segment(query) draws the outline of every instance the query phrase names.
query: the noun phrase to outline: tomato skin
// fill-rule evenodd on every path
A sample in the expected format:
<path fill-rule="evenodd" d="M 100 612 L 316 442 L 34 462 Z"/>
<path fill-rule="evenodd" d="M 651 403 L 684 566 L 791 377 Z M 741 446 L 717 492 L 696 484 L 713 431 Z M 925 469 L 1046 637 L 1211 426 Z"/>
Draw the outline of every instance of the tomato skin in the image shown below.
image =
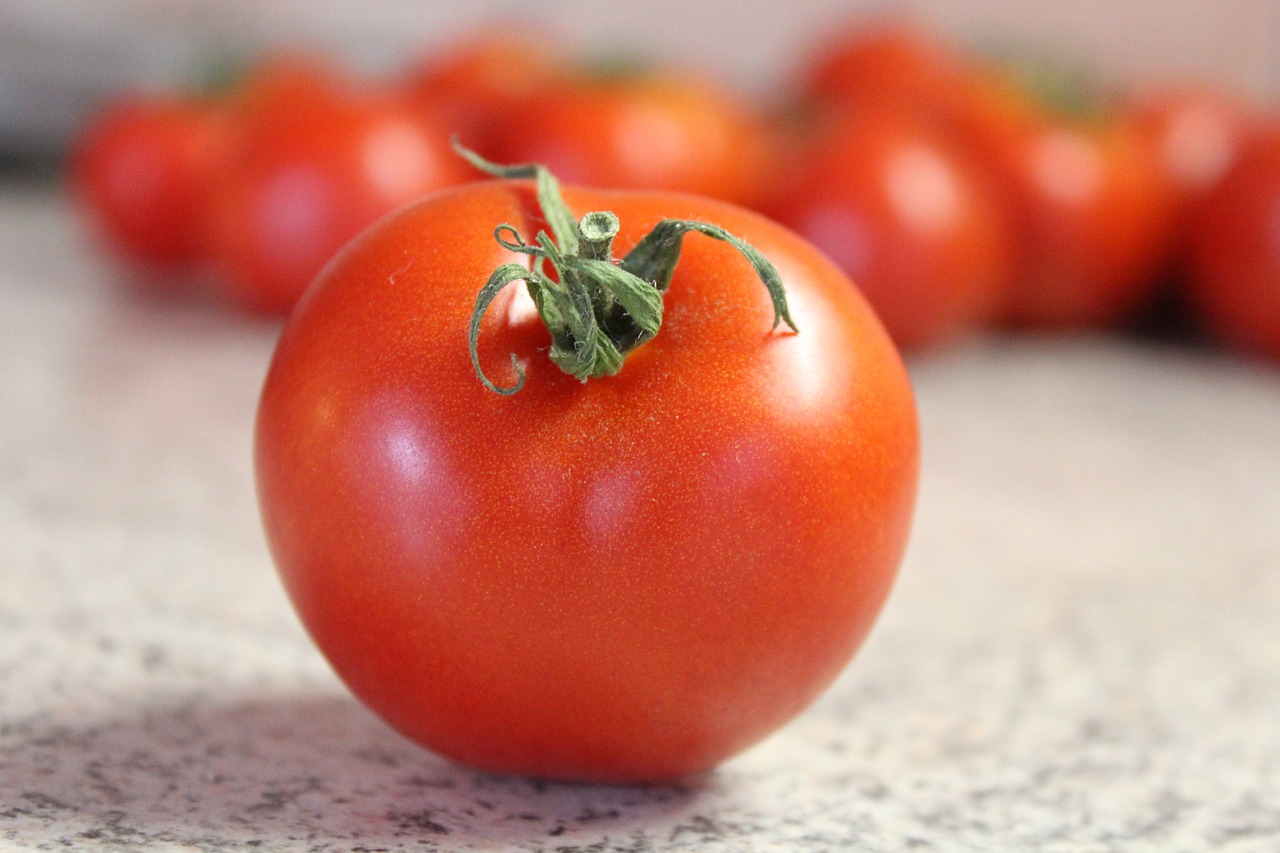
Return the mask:
<path fill-rule="evenodd" d="M 482 365 L 500 385 L 513 380 L 509 351 L 527 366 L 525 389 L 507 399 L 483 389 L 468 360 L 466 331 L 477 291 L 497 264 L 518 260 L 492 241 L 493 225 L 506 221 L 531 236 L 540 224 L 529 184 L 496 181 L 470 185 L 414 205 L 366 232 L 329 265 L 286 325 L 265 384 L 257 421 L 256 464 L 264 527 L 287 590 L 310 633 L 352 691 L 402 733 L 445 756 L 486 769 L 552 778 L 620 782 L 664 780 L 706 770 L 766 735 L 802 709 L 834 678 L 864 637 L 888 593 L 908 532 L 918 468 L 918 435 L 909 381 L 893 347 L 864 301 L 829 262 L 790 232 L 755 214 L 710 200 L 669 194 L 565 190 L 573 211 L 612 209 L 622 220 L 616 255 L 666 216 L 712 220 L 755 245 L 774 262 L 786 283 L 799 334 L 769 333 L 772 313 L 765 289 L 733 248 L 694 235 L 688 238 L 667 297 L 665 326 L 612 377 L 580 384 L 545 356 L 550 337 L 517 287 L 505 290 L 486 315 L 479 338 Z"/>
<path fill-rule="evenodd" d="M 944 133 L 899 106 L 869 102 L 833 120 L 817 139 L 804 146 L 778 182 L 784 191 L 765 211 L 824 250 L 860 289 L 875 309 L 895 342 L 906 350 L 939 346 L 992 320 L 1005 298 L 1011 260 L 1003 209 L 993 201 L 986 177 Z"/>
<path fill-rule="evenodd" d="M 565 182 L 620 189 L 652 189 L 693 193 L 743 204 L 754 202 L 770 159 L 770 137 L 761 119 L 748 107 L 714 86 L 693 76 L 653 74 L 569 78 L 525 100 L 507 114 L 485 154 L 498 162 L 541 162 Z"/>
<path fill-rule="evenodd" d="M 1191 226 L 1191 275 L 1186 287 L 1186 300 L 1214 337 L 1241 351 L 1280 361 L 1280 166 L 1280 126 L 1274 125 L 1262 130 L 1241 149 L 1236 163 L 1199 207 Z"/>
<path fill-rule="evenodd" d="M 207 220 L 211 250 L 225 298 L 250 311 L 279 314 L 288 312 L 327 260 L 357 232 L 393 210 L 432 192 L 470 177 L 448 144 L 448 130 L 421 110 L 388 93 L 285 79 L 266 91 L 244 94 L 228 169 L 212 195 Z"/>
<path fill-rule="evenodd" d="M 107 247 L 133 262 L 167 268 L 193 263 L 201 258 L 200 224 L 206 200 L 217 172 L 226 135 L 222 115 L 214 106 L 189 98 L 134 95 L 109 102 L 91 119 L 78 140 L 71 159 L 72 188 Z"/>

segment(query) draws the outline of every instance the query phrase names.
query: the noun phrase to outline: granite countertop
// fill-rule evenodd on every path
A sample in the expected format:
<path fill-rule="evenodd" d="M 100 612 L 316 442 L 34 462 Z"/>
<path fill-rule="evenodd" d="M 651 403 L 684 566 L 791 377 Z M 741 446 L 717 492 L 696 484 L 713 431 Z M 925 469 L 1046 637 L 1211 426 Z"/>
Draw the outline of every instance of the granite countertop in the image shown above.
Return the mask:
<path fill-rule="evenodd" d="M 602 787 L 543 783 L 456 768 L 399 738 L 347 695 L 302 632 L 277 582 L 258 529 L 250 463 L 251 415 L 276 328 L 180 299 L 145 298 L 120 287 L 84 245 L 64 204 L 49 191 L 0 191 L 0 849 L 696 851 L 947 850 L 1280 851 L 1280 371 L 1209 353 L 1097 338 L 981 342 L 914 365 L 926 449 L 918 522 L 900 582 L 873 637 L 829 694 L 790 726 L 714 773 L 671 787 Z"/>

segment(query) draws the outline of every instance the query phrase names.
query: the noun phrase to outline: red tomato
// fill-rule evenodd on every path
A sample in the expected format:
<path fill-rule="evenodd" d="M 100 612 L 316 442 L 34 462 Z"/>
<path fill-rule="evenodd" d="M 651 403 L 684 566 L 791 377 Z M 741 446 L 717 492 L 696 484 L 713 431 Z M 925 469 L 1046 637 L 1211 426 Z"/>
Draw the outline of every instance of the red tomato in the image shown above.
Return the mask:
<path fill-rule="evenodd" d="M 1001 208 L 992 200 L 984 176 L 950 140 L 931 126 L 897 108 L 866 104 L 836 121 L 798 155 L 780 177 L 781 197 L 765 210 L 825 251 L 862 291 L 900 347 L 921 348 L 940 344 L 993 318 L 1005 296 L 1010 264 L 1006 222 Z"/>
<path fill-rule="evenodd" d="M 77 143 L 71 162 L 72 187 L 109 248 L 134 261 L 166 267 L 197 261 L 201 254 L 200 221 L 212 183 L 217 177 L 225 135 L 221 114 L 213 107 L 190 98 L 129 96 L 108 104 L 89 123 Z"/>
<path fill-rule="evenodd" d="M 853 25 L 838 31 L 820 46 L 802 76 L 799 94 L 811 101 L 843 103 L 860 102 L 868 98 L 938 106 L 947 105 L 963 97 L 964 78 L 969 72 L 963 57 L 947 42 L 915 24 L 900 20 L 883 20 Z"/>
<path fill-rule="evenodd" d="M 1011 324 L 1024 327 L 1065 328 L 1113 325 L 1137 311 L 1153 294 L 1165 219 L 1165 190 L 1149 147 L 1133 127 L 1104 111 L 1078 116 L 1057 113 L 1006 81 L 976 74 L 971 80 L 971 101 L 956 119 L 957 133 L 992 177 L 1014 225 L 1015 265 L 1006 316 Z"/>
<path fill-rule="evenodd" d="M 209 237 L 225 294 L 234 302 L 255 312 L 282 313 L 289 310 L 323 265 L 347 241 L 378 218 L 426 194 L 463 180 L 467 173 L 448 147 L 448 129 L 432 122 L 424 112 L 387 94 L 341 88 L 287 85 L 270 94 L 248 95 L 237 125 L 238 137 L 226 171 L 219 181 L 209 211 Z"/>
<path fill-rule="evenodd" d="M 1130 115 L 1156 153 L 1157 163 L 1170 193 L 1170 241 L 1181 245 L 1194 211 L 1233 164 L 1254 120 L 1249 107 L 1230 95 L 1202 86 L 1185 85 L 1144 92 L 1133 98 L 1128 108 Z"/>
<path fill-rule="evenodd" d="M 528 182 L 485 181 L 437 195 L 368 229 L 327 267 L 285 327 L 265 384 L 257 421 L 256 464 L 264 527 L 285 584 L 309 632 L 354 693 L 405 735 L 449 757 L 490 770 L 583 780 L 636 781 L 667 779 L 705 770 L 763 737 L 805 707 L 835 677 L 865 636 L 890 587 L 908 532 L 918 466 L 917 424 L 908 379 L 888 337 L 856 290 L 819 252 L 768 219 L 724 203 L 686 195 L 565 190 L 573 211 L 611 210 L 620 217 L 619 256 L 665 216 L 714 222 L 753 244 L 779 269 L 800 333 L 770 333 L 771 299 L 745 260 L 728 245 L 691 233 L 666 295 L 665 322 L 656 337 L 634 350 L 618 375 L 579 383 L 547 357 L 552 339 L 523 287 L 503 289 L 479 325 L 479 364 L 496 382 L 513 384 L 512 352 L 527 376 L 521 393 L 501 398 L 480 385 L 468 356 L 467 333 L 478 292 L 497 265 L 529 262 L 494 243 L 493 230 L 503 222 L 530 236 L 545 224 Z"/>
<path fill-rule="evenodd" d="M 568 70 L 549 39 L 515 31 L 488 31 L 456 44 L 443 53 L 427 55 L 407 74 L 407 86 L 413 97 L 424 103 L 428 109 L 445 116 L 453 131 L 473 147 L 488 147 L 501 119 L 521 101 L 565 76 Z"/>
<path fill-rule="evenodd" d="M 491 156 L 504 162 L 541 162 L 568 182 L 624 189 L 656 189 L 695 193 L 741 203 L 755 200 L 769 155 L 768 140 L 763 123 L 751 110 L 722 91 L 688 76 L 646 74 L 574 78 L 523 101 L 503 121 L 505 132 L 492 139 Z"/>
<path fill-rule="evenodd" d="M 1217 338 L 1243 351 L 1280 361 L 1280 127 L 1272 126 L 1243 148 L 1235 165 L 1200 206 L 1191 230 L 1192 277 L 1187 285 L 1187 300 Z"/>

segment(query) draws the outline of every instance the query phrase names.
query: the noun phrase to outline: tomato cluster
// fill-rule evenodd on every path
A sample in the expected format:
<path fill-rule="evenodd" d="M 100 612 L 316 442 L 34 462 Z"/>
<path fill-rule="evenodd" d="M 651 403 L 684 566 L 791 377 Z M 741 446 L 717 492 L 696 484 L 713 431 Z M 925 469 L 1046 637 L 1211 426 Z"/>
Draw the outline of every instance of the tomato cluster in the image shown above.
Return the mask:
<path fill-rule="evenodd" d="M 1252 352 L 1277 349 L 1273 280 L 1258 270 L 1279 266 L 1261 193 L 1218 187 L 1247 147 L 1255 163 L 1239 167 L 1265 180 L 1267 122 L 1242 98 L 1199 84 L 1117 94 L 1051 65 L 980 59 L 914 25 L 890 21 L 838 30 L 813 52 L 779 109 L 742 98 L 700 75 L 653 68 L 590 68 L 564 59 L 570 52 L 545 34 L 487 32 L 414 61 L 395 79 L 360 84 L 332 63 L 294 57 L 261 60 L 232 91 L 215 98 L 176 95 L 122 98 L 104 108 L 81 135 L 74 160 L 74 183 L 99 230 L 119 253 L 172 281 L 176 269 L 209 268 L 215 288 L 233 303 L 258 311 L 286 313 L 329 257 L 364 226 L 415 198 L 474 177 L 445 150 L 451 134 L 495 161 L 544 163 L 571 184 L 698 193 L 752 207 L 799 231 L 826 251 L 863 290 L 900 346 L 912 350 L 938 347 L 982 328 L 1034 330 L 1125 326 L 1172 302 L 1185 325 Z"/>
<path fill-rule="evenodd" d="M 801 75 L 797 93 L 817 124 L 794 157 L 802 177 L 786 176 L 771 213 L 827 247 L 875 305 L 897 341 L 909 348 L 937 345 L 979 326 L 1025 331 L 1126 327 L 1169 300 L 1170 290 L 1224 341 L 1256 350 L 1265 300 L 1259 281 L 1267 250 L 1267 216 L 1262 200 L 1233 197 L 1230 186 L 1250 179 L 1223 180 L 1262 125 L 1245 102 L 1205 86 L 1172 86 L 1130 93 L 1107 92 L 1081 74 L 1041 61 L 981 60 L 917 28 L 896 22 L 840 32 L 821 48 Z M 892 152 L 880 148 L 876 158 L 855 153 L 873 149 L 866 114 L 897 116 L 899 141 Z M 908 194 L 905 161 L 919 161 L 925 148 L 935 152 L 931 178 L 922 165 Z M 1247 262 L 1225 234 L 1241 242 L 1250 226 L 1255 232 Z M 1227 306 L 1255 317 L 1252 331 L 1243 333 Z M 1280 278 L 1272 278 L 1272 294 L 1280 294 Z M 949 145 L 944 168 L 939 145 Z M 1279 295 L 1269 313 L 1280 313 Z"/>

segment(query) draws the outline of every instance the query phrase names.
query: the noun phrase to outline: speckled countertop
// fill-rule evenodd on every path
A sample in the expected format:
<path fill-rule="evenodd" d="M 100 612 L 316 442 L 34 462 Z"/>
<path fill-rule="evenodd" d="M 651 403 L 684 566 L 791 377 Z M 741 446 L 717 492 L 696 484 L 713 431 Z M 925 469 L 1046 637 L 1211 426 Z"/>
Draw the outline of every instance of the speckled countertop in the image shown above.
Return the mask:
<path fill-rule="evenodd" d="M 432 757 L 395 735 L 347 696 L 303 634 L 279 588 L 257 528 L 249 456 L 251 411 L 276 330 L 193 304 L 142 299 L 114 286 L 50 193 L 0 192 L 0 849 L 669 851 L 976 850 L 1107 851 L 1280 851 L 1280 372 L 1212 355 L 1094 339 L 985 343 L 913 366 L 924 420 L 925 462 L 918 525 L 900 583 L 876 632 L 835 688 L 797 722 L 716 772 L 675 787 L 621 788 L 549 784 L 472 772 Z"/>

